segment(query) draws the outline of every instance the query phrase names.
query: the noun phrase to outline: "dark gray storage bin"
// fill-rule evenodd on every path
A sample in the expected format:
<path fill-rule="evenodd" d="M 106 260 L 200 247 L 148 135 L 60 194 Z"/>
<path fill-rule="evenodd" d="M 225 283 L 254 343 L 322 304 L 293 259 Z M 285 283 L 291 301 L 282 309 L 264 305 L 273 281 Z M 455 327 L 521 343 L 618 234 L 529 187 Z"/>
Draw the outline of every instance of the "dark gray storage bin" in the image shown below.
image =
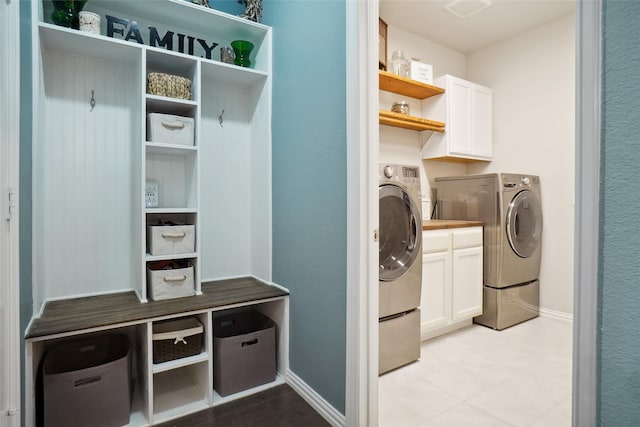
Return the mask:
<path fill-rule="evenodd" d="M 131 409 L 130 365 L 131 351 L 128 338 L 121 334 L 113 334 L 62 343 L 50 349 L 45 356 L 43 367 L 43 388 L 44 422 L 45 427 L 55 426 L 74 427 L 108 427 L 128 425 Z"/>
<path fill-rule="evenodd" d="M 275 381 L 276 370 L 275 324 L 270 318 L 256 311 L 246 311 L 213 319 L 214 353 L 214 388 L 222 397 L 231 394 L 270 382 Z"/>

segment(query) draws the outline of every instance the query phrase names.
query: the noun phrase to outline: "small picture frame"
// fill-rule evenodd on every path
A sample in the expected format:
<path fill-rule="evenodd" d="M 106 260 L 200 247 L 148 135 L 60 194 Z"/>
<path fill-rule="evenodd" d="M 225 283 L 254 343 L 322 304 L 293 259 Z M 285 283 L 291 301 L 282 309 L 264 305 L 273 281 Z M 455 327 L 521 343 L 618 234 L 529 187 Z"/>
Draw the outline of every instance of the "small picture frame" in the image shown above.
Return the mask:
<path fill-rule="evenodd" d="M 379 17 L 379 70 L 387 71 L 387 23 Z"/>

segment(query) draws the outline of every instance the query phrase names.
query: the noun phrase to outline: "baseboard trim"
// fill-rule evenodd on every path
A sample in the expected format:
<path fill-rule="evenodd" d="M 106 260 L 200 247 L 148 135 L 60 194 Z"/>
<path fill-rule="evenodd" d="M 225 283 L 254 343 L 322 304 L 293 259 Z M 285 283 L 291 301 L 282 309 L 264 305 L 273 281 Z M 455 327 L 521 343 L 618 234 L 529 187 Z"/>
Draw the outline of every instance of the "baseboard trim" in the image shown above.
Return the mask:
<path fill-rule="evenodd" d="M 341 413 L 337 410 L 323 398 L 312 388 L 304 381 L 290 370 L 287 370 L 285 376 L 286 382 L 310 405 L 330 424 L 334 427 L 344 427 L 346 424 L 346 420 L 345 415 Z"/>
<path fill-rule="evenodd" d="M 545 308 L 539 308 L 539 315 L 542 317 L 568 322 L 573 322 L 573 316 L 571 313 L 567 313 Z"/>

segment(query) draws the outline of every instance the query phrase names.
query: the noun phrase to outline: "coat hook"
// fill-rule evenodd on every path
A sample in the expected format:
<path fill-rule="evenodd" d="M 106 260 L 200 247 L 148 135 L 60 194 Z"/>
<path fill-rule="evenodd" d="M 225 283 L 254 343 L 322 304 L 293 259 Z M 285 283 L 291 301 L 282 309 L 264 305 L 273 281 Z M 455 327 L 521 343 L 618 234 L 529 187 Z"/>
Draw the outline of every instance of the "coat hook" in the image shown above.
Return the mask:
<path fill-rule="evenodd" d="M 91 90 L 91 97 L 90 104 L 91 108 L 90 111 L 93 111 L 94 107 L 95 107 L 96 103 L 94 96 L 94 90 Z"/>
<path fill-rule="evenodd" d="M 220 114 L 219 114 L 218 118 L 220 126 L 221 127 L 223 127 L 223 123 L 224 121 L 223 116 L 225 111 L 224 108 Z"/>

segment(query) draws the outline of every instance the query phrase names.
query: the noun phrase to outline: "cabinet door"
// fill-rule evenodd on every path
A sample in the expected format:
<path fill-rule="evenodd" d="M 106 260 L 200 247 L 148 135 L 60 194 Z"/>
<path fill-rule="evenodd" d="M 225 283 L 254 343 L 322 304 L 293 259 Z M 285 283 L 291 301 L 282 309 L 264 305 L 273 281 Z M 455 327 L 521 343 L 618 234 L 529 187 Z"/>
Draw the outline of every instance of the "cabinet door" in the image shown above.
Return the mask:
<path fill-rule="evenodd" d="M 483 251 L 482 246 L 453 250 L 452 257 L 452 269 L 453 273 L 452 282 L 452 321 L 467 319 L 482 313 L 483 277 Z"/>
<path fill-rule="evenodd" d="M 446 89 L 448 98 L 447 128 L 449 143 L 449 151 L 451 154 L 472 155 L 472 134 L 471 119 L 472 83 L 461 79 L 451 77 Z"/>
<path fill-rule="evenodd" d="M 422 284 L 421 303 L 420 307 L 421 313 L 421 332 L 425 332 L 446 325 L 450 314 L 450 305 L 451 259 L 451 251 L 429 253 L 423 255 L 423 269 Z"/>
<path fill-rule="evenodd" d="M 472 155 L 479 157 L 491 158 L 492 154 L 492 91 L 488 88 L 478 85 L 473 85 L 471 100 L 471 133 L 473 136 Z"/>

